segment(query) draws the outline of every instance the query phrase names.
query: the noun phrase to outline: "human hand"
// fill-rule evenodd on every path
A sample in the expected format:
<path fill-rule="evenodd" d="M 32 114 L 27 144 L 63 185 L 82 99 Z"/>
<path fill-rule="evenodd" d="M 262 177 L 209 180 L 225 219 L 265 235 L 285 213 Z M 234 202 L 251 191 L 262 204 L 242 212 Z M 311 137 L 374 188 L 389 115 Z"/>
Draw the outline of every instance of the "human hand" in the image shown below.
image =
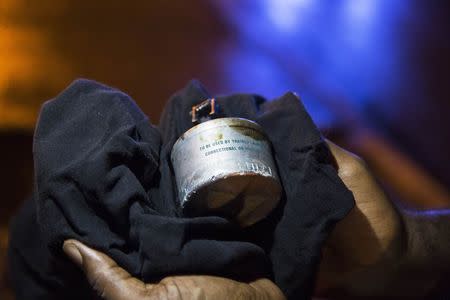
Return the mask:
<path fill-rule="evenodd" d="M 401 219 L 396 210 L 361 159 L 328 141 L 329 147 L 336 161 L 339 176 L 347 187 L 353 192 L 356 204 L 354 209 L 342 220 L 338 223 L 330 235 L 323 249 L 323 254 L 318 277 L 318 292 L 322 294 L 336 293 L 365 295 L 375 293 L 389 283 L 389 276 L 395 271 L 395 267 L 403 255 L 405 250 L 404 244 L 405 235 Z"/>
<path fill-rule="evenodd" d="M 217 300 L 224 299 L 253 299 L 257 300 L 274 299 L 285 299 L 282 293 L 275 284 L 269 280 L 264 278 L 248 283 L 244 283 L 220 277 L 198 275 L 170 276 L 165 278 L 158 283 L 145 283 L 138 279 L 133 277 L 126 271 L 115 263 L 112 259 L 103 253 L 90 248 L 75 240 L 68 240 L 64 242 L 63 249 L 67 256 L 84 271 L 88 281 L 101 298 L 108 300 L 147 299 L 185 300 L 206 299 L 213 299 Z"/>

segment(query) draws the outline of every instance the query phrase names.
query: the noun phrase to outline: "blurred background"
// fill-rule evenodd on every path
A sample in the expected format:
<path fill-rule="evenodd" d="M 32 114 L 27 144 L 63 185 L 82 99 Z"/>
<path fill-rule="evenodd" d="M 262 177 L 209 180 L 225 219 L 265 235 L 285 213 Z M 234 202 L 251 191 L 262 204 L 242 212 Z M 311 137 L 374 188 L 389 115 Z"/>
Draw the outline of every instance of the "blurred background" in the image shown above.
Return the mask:
<path fill-rule="evenodd" d="M 257 93 L 269 98 L 277 97 L 289 90 L 297 92 L 324 135 L 363 157 L 391 196 L 402 205 L 417 208 L 449 208 L 450 165 L 450 5 L 449 1 L 389 0 L 267 0 L 127 1 L 101 0 L 91 1 L 69 0 L 0 0 L 0 170 L 1 195 L 0 200 L 0 299 L 12 299 L 5 272 L 8 222 L 22 201 L 31 194 L 33 181 L 32 135 L 42 102 L 54 97 L 76 78 L 90 78 L 118 88 L 131 95 L 156 124 L 165 102 L 172 93 L 181 88 L 192 78 L 197 78 L 214 94 L 227 94 L 236 92 Z"/>

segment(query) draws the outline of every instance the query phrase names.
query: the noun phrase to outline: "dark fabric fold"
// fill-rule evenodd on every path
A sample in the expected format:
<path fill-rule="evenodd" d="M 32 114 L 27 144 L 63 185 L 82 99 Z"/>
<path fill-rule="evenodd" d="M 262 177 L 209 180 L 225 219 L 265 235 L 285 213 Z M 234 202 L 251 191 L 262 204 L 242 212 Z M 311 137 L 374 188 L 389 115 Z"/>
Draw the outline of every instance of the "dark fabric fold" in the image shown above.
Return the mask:
<path fill-rule="evenodd" d="M 256 121 L 263 127 L 272 143 L 284 191 L 282 202 L 267 219 L 243 231 L 221 217 L 184 218 L 178 208 L 176 188 L 170 157 L 171 148 L 179 136 L 191 127 L 189 112 L 192 106 L 208 98 L 208 94 L 198 81 L 193 81 L 169 100 L 157 128 L 153 126 L 132 100 L 122 92 L 88 80 L 78 80 L 53 100 L 43 106 L 35 133 L 33 150 L 35 165 L 35 193 L 33 198 L 15 218 L 11 226 L 10 270 L 19 299 L 30 299 L 30 295 L 54 300 L 67 292 L 68 298 L 90 293 L 81 273 L 70 264 L 61 251 L 62 242 L 68 238 L 75 238 L 109 255 L 133 275 L 146 281 L 155 281 L 169 275 L 186 274 L 210 274 L 248 281 L 263 276 L 273 278 L 290 300 L 310 297 L 323 242 L 334 224 L 346 215 L 353 205 L 353 198 L 338 177 L 331 163 L 329 151 L 319 132 L 297 97 L 292 92 L 270 102 L 259 96 L 245 94 L 217 97 L 224 116 L 249 118 Z M 33 234 L 33 239 L 23 239 L 27 234 Z M 19 292 L 24 288 L 28 289 L 26 294 Z M 68 290 L 77 290 L 72 295 Z"/>

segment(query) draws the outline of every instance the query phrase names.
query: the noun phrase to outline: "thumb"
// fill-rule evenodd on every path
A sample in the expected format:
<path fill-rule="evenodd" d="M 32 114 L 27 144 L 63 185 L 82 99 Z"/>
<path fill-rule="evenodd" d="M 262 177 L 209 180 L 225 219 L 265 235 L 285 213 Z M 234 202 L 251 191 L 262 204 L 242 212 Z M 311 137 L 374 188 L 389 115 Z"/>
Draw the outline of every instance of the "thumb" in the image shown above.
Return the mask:
<path fill-rule="evenodd" d="M 63 245 L 63 249 L 66 255 L 77 265 L 84 271 L 88 281 L 92 287 L 103 299 L 112 300 L 138 299 L 143 298 L 150 286 L 145 284 L 141 281 L 133 277 L 126 271 L 117 265 L 115 261 L 103 253 L 90 248 L 76 240 L 71 239 L 65 241 Z"/>

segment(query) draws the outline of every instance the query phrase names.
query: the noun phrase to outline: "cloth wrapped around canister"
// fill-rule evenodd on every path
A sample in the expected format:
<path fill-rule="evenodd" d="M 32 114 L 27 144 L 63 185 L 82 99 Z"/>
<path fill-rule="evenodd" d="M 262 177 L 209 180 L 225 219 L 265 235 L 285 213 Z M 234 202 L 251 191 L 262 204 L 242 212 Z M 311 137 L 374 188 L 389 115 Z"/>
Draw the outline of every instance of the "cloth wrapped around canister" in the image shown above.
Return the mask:
<path fill-rule="evenodd" d="M 176 140 L 193 126 L 188 114 L 192 106 L 210 97 L 200 83 L 193 81 L 169 99 L 158 126 L 153 126 L 129 96 L 118 90 L 87 80 L 80 80 L 75 82 L 53 100 L 45 103 L 39 117 L 33 145 L 35 189 L 33 199 L 26 201 L 11 224 L 8 265 L 10 270 L 9 276 L 19 299 L 90 299 L 92 292 L 81 271 L 64 256 L 61 248 L 64 240 L 73 238 L 107 254 L 132 275 L 146 282 L 155 282 L 167 276 L 186 274 L 221 276 L 241 281 L 266 277 L 272 279 L 280 288 L 288 299 L 309 299 L 314 286 L 314 280 L 323 243 L 334 224 L 348 213 L 354 204 L 352 196 L 338 177 L 325 143 L 313 122 L 297 97 L 290 92 L 272 101 L 250 94 L 224 96 L 216 99 L 223 109 L 223 116 L 242 118 L 255 121 L 263 128 L 271 143 L 283 192 L 279 204 L 270 215 L 252 226 L 242 229 L 223 217 L 211 216 L 184 218 L 180 215 L 170 155 Z"/>

